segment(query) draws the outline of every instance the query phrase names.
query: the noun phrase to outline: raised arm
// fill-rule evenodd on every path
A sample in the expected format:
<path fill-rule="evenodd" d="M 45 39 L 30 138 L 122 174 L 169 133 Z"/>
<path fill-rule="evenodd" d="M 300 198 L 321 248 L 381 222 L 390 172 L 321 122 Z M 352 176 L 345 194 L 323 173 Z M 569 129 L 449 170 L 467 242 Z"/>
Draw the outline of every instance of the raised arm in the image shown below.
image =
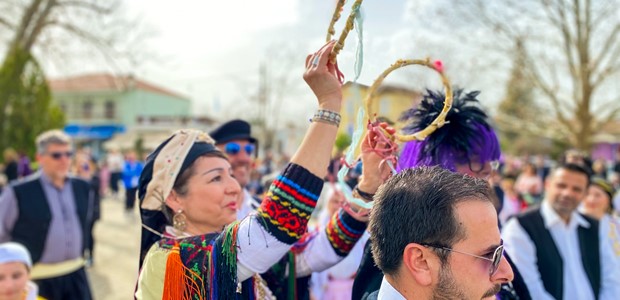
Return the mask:
<path fill-rule="evenodd" d="M 333 41 L 324 46 L 317 52 L 306 57 L 306 70 L 303 77 L 317 98 L 319 110 L 326 110 L 338 113 L 340 112 L 342 99 L 342 92 L 341 85 L 335 74 L 336 70 L 334 65 L 328 64 L 328 57 L 334 45 Z M 338 127 L 333 124 L 325 122 L 312 122 L 300 146 L 292 158 L 291 162 L 303 167 L 318 177 L 322 178 L 326 175 L 329 162 L 337 133 Z"/>
<path fill-rule="evenodd" d="M 239 227 L 238 242 L 240 248 L 238 258 L 239 265 L 238 274 L 240 280 L 244 280 L 254 273 L 263 273 L 283 256 L 307 231 L 307 223 L 314 209 L 323 184 L 322 178 L 326 175 L 331 152 L 334 145 L 338 127 L 332 115 L 312 121 L 300 146 L 292 158 L 291 162 L 275 180 L 257 212 L 255 217 L 245 219 Z M 328 64 L 328 57 L 334 44 L 330 42 L 315 53 L 308 56 L 306 62 L 305 80 L 316 96 L 319 110 L 326 110 L 337 115 L 340 111 L 342 97 L 341 86 L 335 74 L 335 66 Z"/>

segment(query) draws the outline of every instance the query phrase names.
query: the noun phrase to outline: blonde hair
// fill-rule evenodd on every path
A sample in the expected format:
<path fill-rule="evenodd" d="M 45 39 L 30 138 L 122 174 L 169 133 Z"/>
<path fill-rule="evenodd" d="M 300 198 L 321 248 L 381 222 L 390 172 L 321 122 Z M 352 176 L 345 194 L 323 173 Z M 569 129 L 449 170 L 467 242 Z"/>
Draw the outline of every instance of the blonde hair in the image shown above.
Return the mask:
<path fill-rule="evenodd" d="M 18 160 L 18 156 L 17 152 L 13 149 L 12 148 L 8 148 L 4 150 L 3 155 L 5 163 L 8 162 L 16 161 Z"/>

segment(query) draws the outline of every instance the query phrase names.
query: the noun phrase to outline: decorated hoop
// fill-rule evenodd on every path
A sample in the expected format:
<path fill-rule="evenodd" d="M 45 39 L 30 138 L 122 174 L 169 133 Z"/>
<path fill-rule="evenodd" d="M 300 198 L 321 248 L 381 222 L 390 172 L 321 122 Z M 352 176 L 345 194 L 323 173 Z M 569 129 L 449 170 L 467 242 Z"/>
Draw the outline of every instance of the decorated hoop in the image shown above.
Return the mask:
<path fill-rule="evenodd" d="M 434 120 L 431 124 L 424 129 L 409 135 L 404 135 L 397 133 L 393 136 L 399 141 L 404 142 L 416 140 L 419 141 L 423 140 L 431 134 L 438 128 L 442 127 L 446 123 L 445 119 L 452 105 L 453 99 L 453 95 L 451 85 L 443 70 L 443 64 L 439 61 L 431 62 L 429 58 L 424 60 L 416 59 L 402 59 L 398 60 L 382 73 L 373 83 L 369 90 L 365 100 L 366 111 L 370 121 L 375 114 L 372 110 L 372 105 L 373 101 L 376 97 L 376 93 L 383 80 L 393 71 L 402 67 L 412 65 L 420 65 L 435 70 L 440 76 L 445 89 L 445 96 L 444 105 L 442 111 Z"/>
<path fill-rule="evenodd" d="M 357 15 L 362 4 L 362 0 L 356 0 L 353 5 L 351 12 L 347 19 L 346 24 L 331 52 L 329 59 L 330 63 L 335 63 L 338 53 L 343 49 L 345 40 L 350 31 L 354 28 L 354 21 Z M 328 29 L 326 40 L 326 43 L 330 41 L 335 33 L 334 25 L 340 18 L 342 9 L 346 1 L 347 0 L 339 0 L 338 2 Z"/>

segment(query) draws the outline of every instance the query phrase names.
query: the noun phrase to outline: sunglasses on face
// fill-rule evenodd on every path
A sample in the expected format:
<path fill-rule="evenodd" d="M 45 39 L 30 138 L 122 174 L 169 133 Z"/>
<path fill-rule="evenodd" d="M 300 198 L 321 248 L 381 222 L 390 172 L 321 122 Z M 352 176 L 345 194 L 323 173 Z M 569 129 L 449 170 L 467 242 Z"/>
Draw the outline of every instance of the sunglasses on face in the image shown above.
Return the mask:
<path fill-rule="evenodd" d="M 58 160 L 62 158 L 63 156 L 69 158 L 71 158 L 73 154 L 73 152 L 69 151 L 65 152 L 51 152 L 47 154 L 55 160 Z"/>
<path fill-rule="evenodd" d="M 492 258 L 489 258 L 468 253 L 459 251 L 449 248 L 441 246 L 435 245 L 426 244 L 422 244 L 422 246 L 434 248 L 448 251 L 466 255 L 485 260 L 491 262 L 491 265 L 489 271 L 489 275 L 492 276 L 495 274 L 498 269 L 502 258 L 504 253 L 504 246 L 500 245 L 496 248 L 493 254 Z"/>
<path fill-rule="evenodd" d="M 247 144 L 242 148 L 240 144 L 232 142 L 225 145 L 225 152 L 230 155 L 234 155 L 238 154 L 241 150 L 243 148 L 243 149 L 248 155 L 252 155 L 252 154 L 255 150 L 255 146 L 252 144 Z"/>

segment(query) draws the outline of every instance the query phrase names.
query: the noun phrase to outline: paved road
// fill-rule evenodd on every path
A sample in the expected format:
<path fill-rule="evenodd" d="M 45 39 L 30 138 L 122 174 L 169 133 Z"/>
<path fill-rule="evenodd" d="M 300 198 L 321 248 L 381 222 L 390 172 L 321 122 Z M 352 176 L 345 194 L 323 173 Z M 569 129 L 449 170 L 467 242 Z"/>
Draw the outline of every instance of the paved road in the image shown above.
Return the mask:
<path fill-rule="evenodd" d="M 138 274 L 138 258 L 140 238 L 140 224 L 137 209 L 131 217 L 124 214 L 124 203 L 119 200 L 105 199 L 102 203 L 102 218 L 95 226 L 95 256 L 94 265 L 87 270 L 95 300 L 116 300 L 133 299 L 132 295 Z"/>

